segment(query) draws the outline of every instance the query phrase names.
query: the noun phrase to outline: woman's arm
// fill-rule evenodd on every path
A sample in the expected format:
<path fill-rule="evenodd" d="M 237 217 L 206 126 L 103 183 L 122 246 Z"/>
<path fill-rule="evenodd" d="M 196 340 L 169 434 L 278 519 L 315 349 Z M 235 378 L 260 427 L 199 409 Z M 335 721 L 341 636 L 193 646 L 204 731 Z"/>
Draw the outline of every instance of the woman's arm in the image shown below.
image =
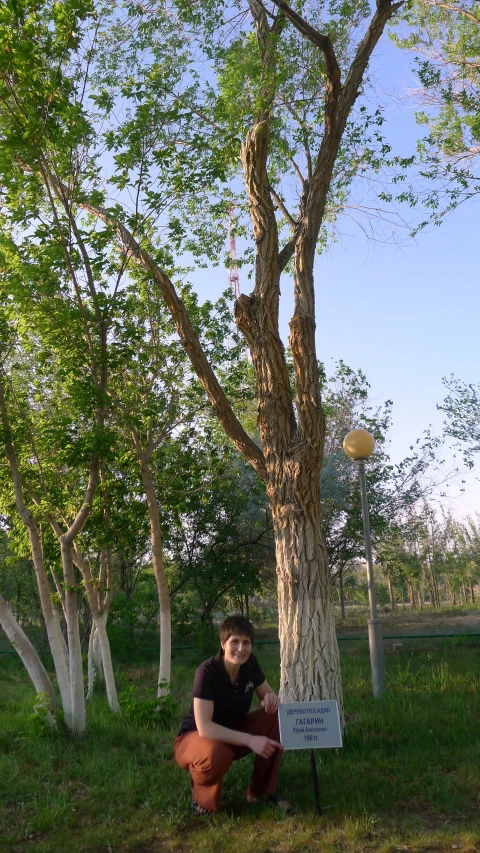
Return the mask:
<path fill-rule="evenodd" d="M 273 713 L 277 712 L 279 704 L 278 698 L 273 690 L 266 680 L 262 684 L 255 688 L 255 692 L 261 703 L 266 713 Z"/>
<path fill-rule="evenodd" d="M 214 705 L 213 701 L 196 698 L 193 699 L 195 721 L 200 737 L 208 738 L 230 744 L 244 746 L 250 749 L 254 752 L 262 757 L 267 758 L 271 756 L 276 748 L 284 749 L 279 742 L 263 736 L 257 736 L 231 729 L 213 722 L 213 711 Z"/>

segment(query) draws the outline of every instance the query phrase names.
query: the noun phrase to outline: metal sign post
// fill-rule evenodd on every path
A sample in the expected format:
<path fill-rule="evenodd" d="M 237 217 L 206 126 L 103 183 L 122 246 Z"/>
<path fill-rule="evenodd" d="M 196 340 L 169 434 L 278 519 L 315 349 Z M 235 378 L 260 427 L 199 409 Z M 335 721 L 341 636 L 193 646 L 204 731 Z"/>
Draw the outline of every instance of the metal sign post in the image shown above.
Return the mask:
<path fill-rule="evenodd" d="M 314 750 L 321 748 L 338 748 L 343 746 L 341 733 L 337 702 L 333 700 L 296 703 L 283 703 L 279 705 L 280 740 L 285 750 L 292 750 L 309 749 L 313 788 L 316 810 L 319 815 L 322 813 L 320 801 L 318 777 Z"/>
<path fill-rule="evenodd" d="M 314 749 L 310 749 L 310 758 L 312 773 L 313 788 L 316 808 L 318 814 L 321 815 L 322 813 L 319 792 L 319 788 L 315 755 Z"/>

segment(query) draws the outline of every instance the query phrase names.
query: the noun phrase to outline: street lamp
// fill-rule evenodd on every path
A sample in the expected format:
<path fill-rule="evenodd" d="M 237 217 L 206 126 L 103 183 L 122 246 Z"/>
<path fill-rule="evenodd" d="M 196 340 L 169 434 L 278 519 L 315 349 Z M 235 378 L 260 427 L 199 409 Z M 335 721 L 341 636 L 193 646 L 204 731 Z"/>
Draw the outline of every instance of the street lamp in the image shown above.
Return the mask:
<path fill-rule="evenodd" d="M 343 442 L 344 451 L 357 465 L 359 477 L 365 544 L 370 612 L 370 618 L 368 622 L 368 630 L 373 690 L 373 695 L 377 698 L 382 696 L 386 689 L 385 662 L 381 622 L 377 615 L 376 600 L 368 505 L 365 474 L 365 460 L 369 458 L 373 452 L 375 444 L 374 437 L 364 429 L 355 429 L 348 433 Z"/>

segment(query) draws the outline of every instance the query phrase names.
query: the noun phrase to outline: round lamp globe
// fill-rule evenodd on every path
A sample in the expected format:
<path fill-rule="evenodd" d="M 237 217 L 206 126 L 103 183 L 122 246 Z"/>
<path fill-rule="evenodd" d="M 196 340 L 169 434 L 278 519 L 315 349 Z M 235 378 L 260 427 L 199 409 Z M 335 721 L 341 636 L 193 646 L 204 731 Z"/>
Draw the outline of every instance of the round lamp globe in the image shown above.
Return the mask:
<path fill-rule="evenodd" d="M 374 452 L 375 442 L 374 437 L 367 431 L 363 429 L 354 429 L 347 434 L 343 442 L 343 448 L 347 456 L 354 460 L 367 459 Z"/>

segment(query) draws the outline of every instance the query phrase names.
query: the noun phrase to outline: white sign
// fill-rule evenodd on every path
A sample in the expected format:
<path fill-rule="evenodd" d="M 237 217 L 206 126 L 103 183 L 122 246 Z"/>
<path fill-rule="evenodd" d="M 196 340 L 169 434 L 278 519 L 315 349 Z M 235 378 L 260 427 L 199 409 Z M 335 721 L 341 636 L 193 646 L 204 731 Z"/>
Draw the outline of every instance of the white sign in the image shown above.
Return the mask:
<path fill-rule="evenodd" d="M 289 750 L 343 747 L 337 701 L 331 700 L 309 702 L 280 704 L 278 709 L 280 729 L 280 739 L 284 749 Z"/>

